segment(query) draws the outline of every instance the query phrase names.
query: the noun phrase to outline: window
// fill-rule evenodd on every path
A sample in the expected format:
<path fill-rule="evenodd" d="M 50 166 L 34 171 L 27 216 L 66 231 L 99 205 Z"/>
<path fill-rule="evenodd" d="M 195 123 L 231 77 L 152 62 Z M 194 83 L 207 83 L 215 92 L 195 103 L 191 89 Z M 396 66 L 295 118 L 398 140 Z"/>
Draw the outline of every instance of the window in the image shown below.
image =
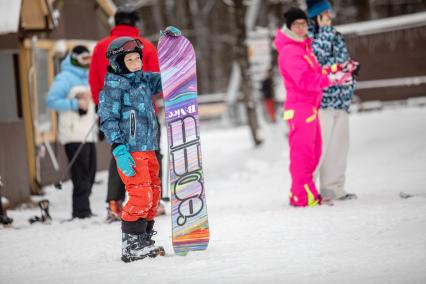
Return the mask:
<path fill-rule="evenodd" d="M 14 54 L 11 52 L 0 52 L 0 66 L 1 70 L 0 81 L 0 122 L 14 121 L 19 119 L 18 110 L 18 100 L 17 98 L 18 94 L 17 89 L 16 66 L 14 63 Z"/>

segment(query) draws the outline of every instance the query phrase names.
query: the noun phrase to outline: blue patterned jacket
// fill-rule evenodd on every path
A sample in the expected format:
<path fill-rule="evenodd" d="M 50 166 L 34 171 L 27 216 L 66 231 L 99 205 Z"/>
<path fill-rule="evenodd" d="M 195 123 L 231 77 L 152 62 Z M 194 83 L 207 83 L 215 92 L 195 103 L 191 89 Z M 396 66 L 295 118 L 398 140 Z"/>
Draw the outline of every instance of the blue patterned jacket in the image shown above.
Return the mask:
<path fill-rule="evenodd" d="M 334 64 L 341 64 L 351 59 L 343 38 L 341 34 L 332 26 L 321 27 L 316 31 L 313 23 L 311 21 L 309 28 L 309 35 L 313 41 L 312 45 L 315 54 L 319 62 L 322 67 L 330 66 Z M 328 88 L 323 91 L 323 97 L 321 103 L 321 108 L 324 109 L 329 108 L 349 110 L 352 97 L 356 84 L 355 79 L 353 84 L 348 86 L 333 86 Z"/>
<path fill-rule="evenodd" d="M 152 100 L 152 96 L 161 92 L 162 90 L 160 74 L 140 71 L 132 73 L 117 75 L 109 72 L 105 77 L 104 86 L 103 90 L 100 95 L 99 110 L 98 114 L 100 118 L 100 127 L 104 134 L 109 144 L 122 144 L 126 146 L 129 152 L 137 152 L 158 150 L 157 134 L 158 130 L 158 125 Z"/>

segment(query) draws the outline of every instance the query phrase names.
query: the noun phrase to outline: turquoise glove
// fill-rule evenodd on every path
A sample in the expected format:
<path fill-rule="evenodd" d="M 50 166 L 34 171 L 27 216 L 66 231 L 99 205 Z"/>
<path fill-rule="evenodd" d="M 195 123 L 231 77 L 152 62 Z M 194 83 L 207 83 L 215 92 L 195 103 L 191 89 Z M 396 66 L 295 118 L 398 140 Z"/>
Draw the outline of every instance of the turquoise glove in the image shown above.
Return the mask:
<path fill-rule="evenodd" d="M 124 175 L 128 177 L 136 175 L 135 174 L 135 170 L 132 168 L 136 166 L 135 162 L 133 158 L 130 154 L 127 149 L 124 145 L 120 145 L 116 147 L 115 147 L 112 153 L 116 160 L 117 165 L 120 170 Z"/>
<path fill-rule="evenodd" d="M 172 26 L 167 27 L 164 31 L 160 31 L 160 37 L 164 35 L 176 36 L 180 36 L 182 35 L 181 31 L 177 28 Z"/>

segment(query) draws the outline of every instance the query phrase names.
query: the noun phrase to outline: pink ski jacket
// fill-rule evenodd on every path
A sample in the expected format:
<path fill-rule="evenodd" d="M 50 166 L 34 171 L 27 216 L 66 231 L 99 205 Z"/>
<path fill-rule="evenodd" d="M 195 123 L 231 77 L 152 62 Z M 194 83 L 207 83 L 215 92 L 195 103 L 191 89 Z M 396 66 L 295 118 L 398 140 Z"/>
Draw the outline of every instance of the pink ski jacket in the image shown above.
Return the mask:
<path fill-rule="evenodd" d="M 274 43 L 278 52 L 278 63 L 281 75 L 283 77 L 286 90 L 286 96 L 285 107 L 291 104 L 298 103 L 304 103 L 312 105 L 317 108 L 320 106 L 322 95 L 322 90 L 330 85 L 327 75 L 322 73 L 322 70 L 312 50 L 312 42 L 310 38 L 302 39 L 286 28 L 283 30 L 278 30 L 275 37 Z"/>

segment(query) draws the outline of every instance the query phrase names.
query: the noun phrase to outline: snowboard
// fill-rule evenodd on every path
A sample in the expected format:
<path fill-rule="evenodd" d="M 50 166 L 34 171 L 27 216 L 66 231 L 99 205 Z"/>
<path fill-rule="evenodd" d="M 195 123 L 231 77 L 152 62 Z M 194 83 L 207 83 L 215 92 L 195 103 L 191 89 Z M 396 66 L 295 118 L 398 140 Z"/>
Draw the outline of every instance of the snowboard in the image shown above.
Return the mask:
<path fill-rule="evenodd" d="M 180 31 L 173 27 L 169 27 L 161 33 L 158 45 L 158 54 L 163 92 L 168 143 L 168 181 L 171 194 L 172 242 L 174 250 L 177 255 L 186 255 L 189 251 L 206 250 L 209 242 L 209 230 L 202 162 L 197 95 L 196 58 L 194 48 L 188 39 L 182 35 Z"/>

